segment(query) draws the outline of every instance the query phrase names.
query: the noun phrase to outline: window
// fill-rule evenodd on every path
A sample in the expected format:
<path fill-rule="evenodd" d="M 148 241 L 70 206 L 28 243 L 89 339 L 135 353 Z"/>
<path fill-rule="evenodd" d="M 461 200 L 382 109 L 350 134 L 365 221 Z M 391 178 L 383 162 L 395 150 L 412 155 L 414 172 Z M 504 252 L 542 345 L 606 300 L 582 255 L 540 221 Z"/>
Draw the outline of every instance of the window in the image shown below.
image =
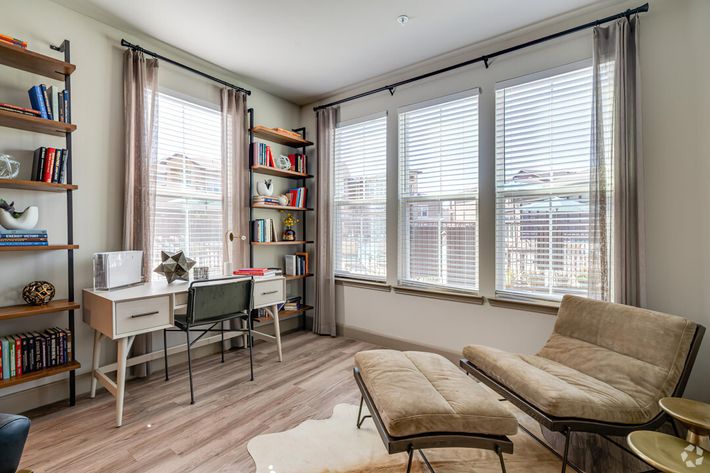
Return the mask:
<path fill-rule="evenodd" d="M 478 91 L 474 90 L 409 107 L 399 111 L 399 173 L 400 263 L 399 280 L 403 285 L 434 286 L 471 291 L 478 289 Z"/>
<path fill-rule="evenodd" d="M 556 300 L 566 293 L 587 295 L 590 220 L 589 193 L 592 116 L 592 67 L 580 63 L 543 74 L 498 84 L 496 94 L 496 228 L 497 293 Z"/>
<path fill-rule="evenodd" d="M 338 125 L 335 134 L 334 181 L 334 217 L 335 271 L 336 275 L 380 280 L 384 280 L 386 276 L 386 137 L 387 116 L 384 115 L 355 123 L 346 123 Z"/>
<path fill-rule="evenodd" d="M 154 218 L 154 233 L 152 263 L 155 267 L 160 261 L 160 250 L 171 251 L 182 250 L 201 266 L 207 266 L 217 274 L 221 274 L 223 245 L 222 230 L 221 128 L 221 119 L 219 111 L 192 103 L 161 92 L 158 97 L 158 118 L 157 163 L 151 169 L 156 187 L 156 204 Z"/>

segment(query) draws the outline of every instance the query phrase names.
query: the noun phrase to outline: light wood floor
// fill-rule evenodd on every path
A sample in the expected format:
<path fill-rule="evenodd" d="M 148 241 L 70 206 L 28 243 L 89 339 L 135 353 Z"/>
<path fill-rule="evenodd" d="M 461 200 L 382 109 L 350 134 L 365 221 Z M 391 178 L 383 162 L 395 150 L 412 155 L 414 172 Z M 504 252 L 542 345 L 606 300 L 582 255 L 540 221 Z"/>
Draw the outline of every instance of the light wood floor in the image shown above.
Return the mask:
<path fill-rule="evenodd" d="M 246 449 L 247 442 L 256 435 L 290 429 L 307 419 L 329 418 L 336 403 L 359 403 L 359 392 L 352 376 L 352 357 L 357 352 L 375 346 L 343 337 L 333 338 L 299 332 L 284 337 L 284 363 L 278 363 L 273 344 L 260 343 L 255 346 L 255 382 L 249 382 L 248 355 L 243 349 L 227 353 L 225 364 L 220 364 L 218 354 L 202 358 L 193 363 L 197 404 L 190 406 L 186 364 L 171 367 L 171 380 L 165 383 L 162 372 L 154 373 L 151 379 L 128 381 L 123 428 L 114 428 L 114 398 L 103 390 L 95 398 L 81 397 L 75 407 L 53 406 L 29 413 L 32 425 L 21 466 L 37 473 L 52 472 L 212 472 L 249 473 L 256 469 Z M 512 455 L 509 471 L 559 471 L 559 463 L 540 446 L 534 444 L 537 465 L 516 465 Z"/>
<path fill-rule="evenodd" d="M 249 382 L 248 354 L 243 350 L 228 352 L 224 364 L 219 362 L 219 354 L 198 359 L 193 365 L 197 404 L 190 405 L 186 364 L 171 367 L 170 380 L 165 383 L 162 370 L 147 380 L 128 381 L 123 427 L 114 428 L 114 398 L 103 390 L 93 399 L 80 397 L 75 407 L 31 412 L 32 427 L 20 466 L 36 472 L 181 472 L 194 471 L 217 472 L 252 472 L 255 468 L 246 448 L 247 441 L 258 434 L 287 430 L 310 418 L 329 418 L 336 403 L 358 403 L 359 394 L 352 375 L 352 357 L 357 351 L 374 347 L 366 343 L 344 338 L 320 337 L 304 331 L 284 336 L 284 362 L 278 363 L 273 343 L 255 344 L 255 382 Z"/>

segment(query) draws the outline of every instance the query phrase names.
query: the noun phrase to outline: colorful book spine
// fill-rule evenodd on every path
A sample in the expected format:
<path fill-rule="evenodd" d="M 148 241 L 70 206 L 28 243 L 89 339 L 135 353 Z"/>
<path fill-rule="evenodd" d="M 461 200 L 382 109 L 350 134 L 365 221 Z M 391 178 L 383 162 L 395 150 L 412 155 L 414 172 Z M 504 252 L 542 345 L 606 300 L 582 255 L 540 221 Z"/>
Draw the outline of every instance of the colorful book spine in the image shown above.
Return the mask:
<path fill-rule="evenodd" d="M 43 173 L 42 181 L 48 183 L 52 182 L 51 177 L 52 179 L 52 172 L 54 168 L 54 161 L 56 153 L 56 148 L 48 148 L 47 150 L 44 168 Z"/>
<path fill-rule="evenodd" d="M 40 86 L 34 85 L 36 86 L 31 87 L 28 92 L 30 100 L 30 103 L 33 109 L 38 111 L 42 119 L 43 118 L 48 119 L 48 112 L 45 106 L 44 97 Z"/>
<path fill-rule="evenodd" d="M 47 117 L 50 121 L 54 119 L 52 114 L 51 105 L 49 98 L 48 90 L 46 85 L 44 84 L 40 84 L 40 89 L 42 93 L 42 97 L 44 101 L 44 105 L 47 115 Z"/>

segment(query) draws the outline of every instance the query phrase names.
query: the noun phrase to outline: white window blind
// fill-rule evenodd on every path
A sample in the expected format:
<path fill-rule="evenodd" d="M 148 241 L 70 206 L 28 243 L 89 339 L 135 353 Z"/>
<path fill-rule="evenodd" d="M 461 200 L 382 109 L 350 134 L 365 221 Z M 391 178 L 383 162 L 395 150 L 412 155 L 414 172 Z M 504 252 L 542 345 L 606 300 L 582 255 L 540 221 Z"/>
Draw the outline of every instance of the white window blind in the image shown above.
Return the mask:
<path fill-rule="evenodd" d="M 468 291 L 478 290 L 478 91 L 475 90 L 402 109 L 399 114 L 399 195 L 400 243 L 399 282 L 404 285 L 435 286 Z"/>
<path fill-rule="evenodd" d="M 558 71 L 517 81 L 513 84 L 499 84 L 496 93 L 496 197 L 497 292 L 517 296 L 556 300 L 566 293 L 587 295 L 590 218 L 589 193 L 592 116 L 592 69 L 587 65 L 577 64 L 563 72 Z"/>
<path fill-rule="evenodd" d="M 154 234 L 152 260 L 154 267 L 160 262 L 160 250 L 171 251 L 182 250 L 200 266 L 209 266 L 211 273 L 220 274 L 222 269 L 222 196 L 221 171 L 221 121 L 220 112 L 161 92 L 158 98 L 157 164 L 151 168 L 156 186 L 156 206 L 154 212 Z"/>
<path fill-rule="evenodd" d="M 354 123 L 338 125 L 335 134 L 334 181 L 334 233 L 335 273 L 341 276 L 381 280 L 386 279 L 386 138 L 387 116 L 381 116 Z"/>

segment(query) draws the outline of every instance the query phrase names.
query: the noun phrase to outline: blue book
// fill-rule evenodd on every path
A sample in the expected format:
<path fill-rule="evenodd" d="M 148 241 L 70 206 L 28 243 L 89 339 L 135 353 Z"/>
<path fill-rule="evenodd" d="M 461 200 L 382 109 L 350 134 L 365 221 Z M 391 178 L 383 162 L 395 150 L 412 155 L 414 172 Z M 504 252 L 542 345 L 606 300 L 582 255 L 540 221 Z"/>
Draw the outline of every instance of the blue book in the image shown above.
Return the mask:
<path fill-rule="evenodd" d="M 32 109 L 40 111 L 40 116 L 45 119 L 49 119 L 48 112 L 45 106 L 44 95 L 41 90 L 40 86 L 33 86 L 28 92 Z"/>
<path fill-rule="evenodd" d="M 36 229 L 26 230 L 12 230 L 0 229 L 0 238 L 16 238 L 27 237 L 38 238 L 47 236 L 47 230 Z"/>
<path fill-rule="evenodd" d="M 2 375 L 3 379 L 10 379 L 10 363 L 9 354 L 10 356 L 9 344 L 7 338 L 3 337 L 1 340 L 2 346 Z"/>
<path fill-rule="evenodd" d="M 43 84 L 40 84 L 40 88 L 42 92 L 43 101 L 44 101 L 45 108 L 47 111 L 48 119 L 52 120 L 54 119 L 52 111 L 51 104 L 49 99 L 49 95 L 47 86 Z"/>
<path fill-rule="evenodd" d="M 63 90 L 62 92 L 64 100 L 64 121 L 67 123 L 71 123 L 70 109 L 69 98 L 69 91 L 67 90 Z"/>
<path fill-rule="evenodd" d="M 0 246 L 47 246 L 48 242 L 47 241 L 41 242 L 31 241 L 33 242 L 12 242 L 0 241 Z"/>

